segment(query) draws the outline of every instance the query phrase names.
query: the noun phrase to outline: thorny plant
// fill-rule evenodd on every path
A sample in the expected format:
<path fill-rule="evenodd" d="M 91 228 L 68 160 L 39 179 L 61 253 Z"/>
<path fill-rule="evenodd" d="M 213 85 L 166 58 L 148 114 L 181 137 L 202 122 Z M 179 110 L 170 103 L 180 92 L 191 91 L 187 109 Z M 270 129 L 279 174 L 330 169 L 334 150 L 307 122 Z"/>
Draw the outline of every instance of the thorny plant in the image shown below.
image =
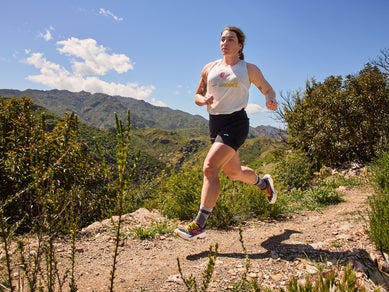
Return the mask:
<path fill-rule="evenodd" d="M 117 264 L 119 252 L 119 248 L 122 237 L 121 235 L 122 215 L 124 211 L 124 199 L 127 192 L 129 188 L 129 184 L 131 180 L 134 176 L 138 160 L 139 162 L 139 153 L 134 162 L 131 166 L 128 162 L 130 145 L 130 112 L 128 111 L 126 124 L 124 128 L 122 123 L 115 112 L 115 116 L 117 135 L 117 162 L 118 170 L 119 188 L 117 198 L 117 208 L 118 218 L 117 222 L 112 221 L 114 227 L 115 225 L 115 244 L 113 258 L 112 269 L 110 273 L 110 283 L 109 290 L 112 292 L 114 291 L 114 283 Z"/>
<path fill-rule="evenodd" d="M 216 242 L 214 252 L 212 246 L 210 246 L 209 250 L 208 259 L 208 263 L 206 269 L 203 271 L 202 276 L 202 284 L 199 288 L 197 282 L 196 278 L 197 277 L 192 274 L 187 278 L 184 276 L 179 258 L 177 258 L 177 261 L 179 273 L 184 283 L 188 290 L 188 291 L 192 291 L 196 292 L 200 291 L 205 292 L 208 288 L 211 281 L 215 266 L 218 250 L 218 242 L 217 244 Z"/>

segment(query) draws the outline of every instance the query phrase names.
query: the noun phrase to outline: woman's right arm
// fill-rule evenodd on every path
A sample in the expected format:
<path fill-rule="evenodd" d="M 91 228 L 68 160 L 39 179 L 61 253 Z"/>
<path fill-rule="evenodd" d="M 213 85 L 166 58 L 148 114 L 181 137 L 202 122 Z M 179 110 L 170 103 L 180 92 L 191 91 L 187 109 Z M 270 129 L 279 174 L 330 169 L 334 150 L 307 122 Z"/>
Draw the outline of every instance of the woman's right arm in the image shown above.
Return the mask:
<path fill-rule="evenodd" d="M 195 103 L 200 106 L 209 105 L 213 103 L 213 96 L 206 96 L 207 90 L 207 77 L 209 69 L 212 64 L 213 63 L 208 63 L 208 64 L 204 66 L 202 70 L 200 79 L 195 95 Z"/>

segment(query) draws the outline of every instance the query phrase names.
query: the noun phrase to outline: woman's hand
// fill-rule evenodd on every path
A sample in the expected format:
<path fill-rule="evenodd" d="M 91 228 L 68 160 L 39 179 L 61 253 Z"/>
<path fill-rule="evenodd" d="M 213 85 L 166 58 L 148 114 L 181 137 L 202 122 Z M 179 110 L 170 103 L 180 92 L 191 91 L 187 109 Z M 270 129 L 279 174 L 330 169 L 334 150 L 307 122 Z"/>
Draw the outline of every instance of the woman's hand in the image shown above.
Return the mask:
<path fill-rule="evenodd" d="M 213 103 L 214 97 L 212 96 L 205 96 L 197 94 L 195 100 L 197 105 L 202 106 L 207 105 L 211 105 Z"/>
<path fill-rule="evenodd" d="M 210 105 L 213 104 L 214 98 L 213 96 L 206 96 L 205 98 L 204 96 L 204 101 L 206 105 Z"/>
<path fill-rule="evenodd" d="M 277 110 L 278 105 L 276 100 L 274 99 L 267 99 L 266 102 L 266 106 L 269 110 L 273 110 L 273 111 Z"/>

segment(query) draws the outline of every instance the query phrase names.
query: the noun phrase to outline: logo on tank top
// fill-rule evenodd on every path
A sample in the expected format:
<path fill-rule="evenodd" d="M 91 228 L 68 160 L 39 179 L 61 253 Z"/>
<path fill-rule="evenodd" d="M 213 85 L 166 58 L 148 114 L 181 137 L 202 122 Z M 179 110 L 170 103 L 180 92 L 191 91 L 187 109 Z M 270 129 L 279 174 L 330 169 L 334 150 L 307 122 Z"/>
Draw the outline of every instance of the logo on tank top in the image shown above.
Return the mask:
<path fill-rule="evenodd" d="M 238 82 L 236 79 L 236 78 L 233 80 L 227 80 L 229 75 L 224 72 L 221 72 L 218 77 L 213 80 L 212 86 L 215 87 L 238 87 Z"/>

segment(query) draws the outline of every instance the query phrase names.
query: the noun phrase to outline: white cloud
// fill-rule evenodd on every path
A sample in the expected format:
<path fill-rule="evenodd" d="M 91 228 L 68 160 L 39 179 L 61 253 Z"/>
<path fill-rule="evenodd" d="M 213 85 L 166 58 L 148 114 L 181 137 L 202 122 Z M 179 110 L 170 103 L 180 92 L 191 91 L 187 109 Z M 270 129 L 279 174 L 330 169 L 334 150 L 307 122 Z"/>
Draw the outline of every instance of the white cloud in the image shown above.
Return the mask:
<path fill-rule="evenodd" d="M 259 105 L 257 104 L 248 104 L 248 106 L 246 108 L 247 113 L 253 113 L 262 112 L 266 112 L 267 110 Z"/>
<path fill-rule="evenodd" d="M 165 103 L 162 101 L 158 100 L 154 98 L 153 98 L 148 102 L 151 103 L 153 105 L 162 107 L 166 107 L 167 106 L 166 103 Z"/>
<path fill-rule="evenodd" d="M 52 32 L 53 30 L 54 32 L 54 28 L 51 26 L 45 30 L 45 33 L 41 33 L 38 35 L 46 41 L 49 41 L 53 39 Z"/>
<path fill-rule="evenodd" d="M 27 57 L 26 63 L 32 65 L 40 71 L 40 74 L 27 76 L 26 79 L 56 89 L 64 89 L 77 92 L 82 90 L 93 93 L 99 92 L 111 95 L 118 95 L 126 97 L 130 97 L 141 100 L 146 100 L 156 88 L 151 85 L 147 86 L 132 82 L 124 84 L 104 81 L 99 77 L 104 75 L 109 71 L 113 70 L 119 73 L 124 73 L 133 68 L 132 64 L 127 56 L 122 54 L 108 54 L 103 46 L 98 46 L 95 40 L 91 39 L 83 39 L 71 38 L 67 40 L 57 42 L 59 46 L 58 51 L 62 54 L 69 56 L 72 68 L 71 72 L 64 67 L 48 60 L 44 57 L 42 53 L 34 53 L 26 50 Z M 152 103 L 156 104 L 165 105 L 153 98 Z"/>
<path fill-rule="evenodd" d="M 99 13 L 100 14 L 105 16 L 109 16 L 113 18 L 116 21 L 121 21 L 124 19 L 122 18 L 117 16 L 110 11 L 103 8 L 100 8 Z"/>
<path fill-rule="evenodd" d="M 98 46 L 94 39 L 80 39 L 72 37 L 72 38 L 62 41 L 56 43 L 62 46 L 57 50 L 62 54 L 73 56 L 82 60 L 78 62 L 76 59 L 72 59 L 72 66 L 75 74 L 84 75 L 105 75 L 109 70 L 114 70 L 118 73 L 123 73 L 133 69 L 133 65 L 125 54 L 114 54 L 110 55 L 106 53 L 106 48 L 102 46 Z"/>

